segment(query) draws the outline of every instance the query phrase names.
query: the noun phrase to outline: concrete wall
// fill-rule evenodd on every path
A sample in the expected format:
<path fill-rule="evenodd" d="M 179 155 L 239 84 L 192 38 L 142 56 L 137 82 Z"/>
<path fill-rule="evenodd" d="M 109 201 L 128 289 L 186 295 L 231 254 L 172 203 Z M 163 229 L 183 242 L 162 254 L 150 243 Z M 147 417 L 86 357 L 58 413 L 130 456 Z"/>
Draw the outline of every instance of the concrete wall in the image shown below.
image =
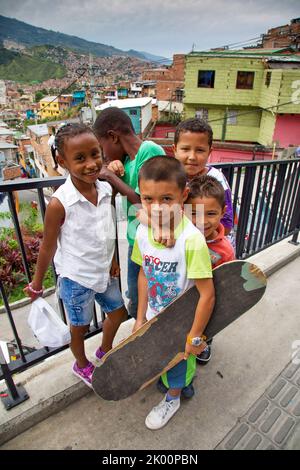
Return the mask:
<path fill-rule="evenodd" d="M 151 100 L 147 105 L 141 108 L 141 132 L 143 133 L 148 126 L 152 119 L 152 105 Z"/>
<path fill-rule="evenodd" d="M 275 125 L 273 140 L 274 141 L 278 142 L 280 147 L 286 147 L 289 145 L 293 145 L 297 146 L 300 145 L 300 114 L 296 115 L 285 114 L 281 115 L 277 115 Z"/>
<path fill-rule="evenodd" d="M 246 142 L 254 142 L 259 141 L 259 136 L 262 111 L 248 107 L 243 108 L 238 106 L 230 107 L 230 111 L 236 111 L 238 115 L 235 124 L 231 124 L 227 121 L 226 129 L 225 140 L 230 140 Z M 213 130 L 214 135 L 214 139 L 221 140 L 222 136 L 223 126 L 226 109 L 226 106 L 209 106 L 204 104 L 202 105 L 185 105 L 185 118 L 195 117 L 196 111 L 203 108 L 208 110 L 208 120 Z"/>
<path fill-rule="evenodd" d="M 260 93 L 264 72 L 262 61 L 260 59 L 232 58 L 206 57 L 193 56 L 187 56 L 186 60 L 185 79 L 185 94 L 184 103 L 188 104 L 195 103 L 235 106 L 259 106 Z M 253 89 L 249 90 L 241 89 L 236 89 L 237 71 L 244 71 L 255 72 Z M 211 70 L 215 71 L 215 77 L 214 88 L 198 88 L 198 72 L 201 70 Z"/>
<path fill-rule="evenodd" d="M 262 111 L 261 123 L 259 133 L 258 139 L 257 141 L 261 144 L 267 146 L 271 146 L 273 143 L 273 137 L 275 126 L 276 119 L 276 115 L 272 113 L 269 111 Z"/>

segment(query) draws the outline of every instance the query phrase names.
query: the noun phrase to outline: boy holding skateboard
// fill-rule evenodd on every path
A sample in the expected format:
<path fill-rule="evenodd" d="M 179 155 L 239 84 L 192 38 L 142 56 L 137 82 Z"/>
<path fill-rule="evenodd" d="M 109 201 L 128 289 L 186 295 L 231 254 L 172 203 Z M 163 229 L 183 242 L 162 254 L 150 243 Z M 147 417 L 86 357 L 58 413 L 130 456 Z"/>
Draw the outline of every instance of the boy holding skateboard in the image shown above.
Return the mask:
<path fill-rule="evenodd" d="M 183 213 L 183 205 L 187 198 L 189 190 L 186 186 L 186 175 L 183 167 L 175 158 L 157 157 L 145 162 L 139 173 L 139 187 L 142 205 L 148 216 L 148 226 L 142 224 L 138 227 L 131 259 L 141 267 L 138 280 L 138 311 L 134 331 L 141 327 L 145 321 L 149 320 L 155 316 L 174 299 L 194 284 L 199 291 L 200 297 L 195 313 L 194 321 L 190 331 L 186 331 L 186 344 L 183 359 L 175 366 L 162 375 L 162 380 L 168 391 L 163 400 L 148 414 L 145 423 L 150 430 L 159 429 L 165 425 L 178 410 L 180 406 L 180 396 L 183 389 L 191 384 L 194 376 L 196 364 L 196 355 L 201 353 L 205 346 L 204 342 L 201 336 L 208 322 L 214 306 L 214 290 L 209 252 L 204 237 L 201 233 Z M 173 248 L 167 248 L 162 244 L 155 241 L 153 232 L 158 226 L 165 232 L 167 224 L 170 230 L 170 237 L 176 239 Z"/>

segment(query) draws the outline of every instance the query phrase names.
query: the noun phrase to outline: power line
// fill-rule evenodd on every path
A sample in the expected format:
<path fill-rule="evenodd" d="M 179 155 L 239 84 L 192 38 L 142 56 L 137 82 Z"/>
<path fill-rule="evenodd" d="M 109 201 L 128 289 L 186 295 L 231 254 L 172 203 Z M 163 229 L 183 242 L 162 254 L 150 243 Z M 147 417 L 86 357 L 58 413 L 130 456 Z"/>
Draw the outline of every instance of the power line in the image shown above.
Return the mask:
<path fill-rule="evenodd" d="M 238 112 L 235 116 L 237 117 L 253 113 L 254 112 L 256 112 L 261 109 L 265 111 L 271 110 L 273 108 L 279 108 L 282 106 L 284 106 L 290 104 L 295 104 L 294 101 L 291 101 L 275 105 L 265 108 L 257 108 L 252 110 L 239 113 Z M 224 119 L 224 117 L 220 118 L 207 121 L 209 123 L 221 121 L 225 120 Z"/>
<path fill-rule="evenodd" d="M 256 41 L 257 41 L 261 39 L 261 35 L 256 37 L 252 38 L 242 41 L 228 44 L 213 48 L 203 50 L 206 51 L 212 51 L 216 49 L 224 49 L 232 47 L 241 47 L 245 44 L 246 46 L 249 42 Z M 154 64 L 159 64 L 163 65 L 167 61 L 173 61 L 173 58 L 167 58 L 167 57 L 163 59 L 153 60 L 147 61 Z M 191 52 L 194 52 L 197 45 L 196 43 L 193 43 Z"/>
<path fill-rule="evenodd" d="M 227 46 L 227 48 L 231 47 L 242 46 L 242 45 L 253 41 L 257 41 L 262 38 L 260 36 L 258 37 L 252 38 L 250 39 L 235 43 L 228 44 L 224 46 L 220 46 L 226 48 Z"/>
<path fill-rule="evenodd" d="M 54 99 L 47 103 L 43 108 L 43 110 L 49 106 L 54 102 L 64 93 L 75 83 L 76 83 L 79 78 L 80 78 L 86 73 L 87 69 L 84 69 L 84 71 L 76 77 L 76 79 L 72 82 L 65 88 L 63 88 L 61 92 L 56 96 L 55 95 Z"/>

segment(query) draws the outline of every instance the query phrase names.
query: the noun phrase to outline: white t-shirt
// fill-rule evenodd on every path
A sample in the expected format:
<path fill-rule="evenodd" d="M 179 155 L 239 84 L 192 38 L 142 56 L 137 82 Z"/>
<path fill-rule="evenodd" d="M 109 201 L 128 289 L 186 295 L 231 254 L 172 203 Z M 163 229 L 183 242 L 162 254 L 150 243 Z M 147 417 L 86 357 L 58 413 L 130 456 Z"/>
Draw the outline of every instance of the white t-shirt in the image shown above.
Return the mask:
<path fill-rule="evenodd" d="M 96 180 L 96 187 L 98 194 L 98 201 L 96 206 L 86 199 L 76 188 L 73 184 L 70 175 L 66 181 L 52 196 L 58 199 L 65 209 L 65 218 L 62 224 L 54 261 L 57 272 L 61 277 L 66 277 L 78 283 L 99 293 L 105 292 L 109 279 L 109 274 L 115 247 L 116 230 L 114 209 L 111 203 L 112 187 L 106 182 Z"/>
<path fill-rule="evenodd" d="M 132 254 L 132 260 L 139 265 L 143 267 L 144 272 L 148 282 L 148 306 L 146 316 L 148 321 L 155 316 L 173 300 L 179 295 L 193 285 L 195 279 L 208 278 L 212 278 L 211 262 L 208 249 L 203 235 L 192 223 L 185 215 L 175 230 L 175 236 L 176 242 L 173 248 L 168 248 L 156 242 L 153 238 L 152 230 L 144 225 L 140 224 L 137 230 L 136 237 Z"/>
<path fill-rule="evenodd" d="M 53 135 L 51 135 L 50 138 L 49 138 L 47 143 L 48 145 L 48 146 L 52 147 L 50 146 L 54 145 L 55 141 L 55 136 Z"/>

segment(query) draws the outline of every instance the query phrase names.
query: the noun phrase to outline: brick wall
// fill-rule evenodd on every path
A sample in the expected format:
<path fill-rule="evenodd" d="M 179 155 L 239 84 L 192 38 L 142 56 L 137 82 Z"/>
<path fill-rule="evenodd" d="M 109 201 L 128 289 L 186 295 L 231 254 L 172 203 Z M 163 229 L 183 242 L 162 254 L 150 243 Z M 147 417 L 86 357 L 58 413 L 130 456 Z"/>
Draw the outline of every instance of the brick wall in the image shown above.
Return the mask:
<path fill-rule="evenodd" d="M 277 48 L 286 47 L 294 45 L 299 49 L 300 47 L 300 22 L 296 22 L 289 25 L 285 25 L 274 28 L 268 30 L 267 34 L 263 36 L 263 48 Z"/>
<path fill-rule="evenodd" d="M 162 101 L 169 101 L 170 99 L 175 100 L 175 90 L 178 88 L 182 88 L 184 87 L 184 83 L 183 81 L 173 80 L 169 80 L 167 81 L 161 81 L 157 82 L 156 87 L 156 96 L 157 100 Z"/>
<path fill-rule="evenodd" d="M 16 178 L 21 177 L 21 170 L 20 166 L 14 166 L 12 167 L 4 167 L 2 171 L 4 181 L 11 180 Z"/>
<path fill-rule="evenodd" d="M 175 54 L 173 57 L 173 61 L 172 65 L 166 68 L 154 69 L 145 71 L 142 76 L 142 80 L 154 80 L 157 82 L 156 87 L 156 96 L 158 100 L 167 101 L 171 99 L 174 100 L 174 93 L 177 88 L 183 88 L 184 84 L 185 56 L 184 54 Z"/>

